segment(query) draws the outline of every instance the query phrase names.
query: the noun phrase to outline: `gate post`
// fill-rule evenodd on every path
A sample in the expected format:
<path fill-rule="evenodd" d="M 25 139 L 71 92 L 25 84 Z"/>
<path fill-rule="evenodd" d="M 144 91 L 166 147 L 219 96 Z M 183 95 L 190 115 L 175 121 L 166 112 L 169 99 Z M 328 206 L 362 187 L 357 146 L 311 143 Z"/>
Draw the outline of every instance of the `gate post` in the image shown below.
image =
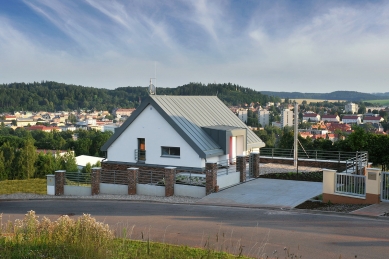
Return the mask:
<path fill-rule="evenodd" d="M 376 168 L 367 168 L 366 171 L 367 171 L 367 175 L 365 176 L 366 184 L 366 202 L 372 204 L 380 203 L 381 199 L 382 186 L 381 185 L 381 170 Z"/>
<path fill-rule="evenodd" d="M 206 163 L 206 195 L 208 195 L 214 192 L 217 192 L 217 163 Z"/>
<path fill-rule="evenodd" d="M 246 156 L 237 156 L 237 169 L 239 170 L 240 174 L 240 182 L 242 183 L 246 181 Z"/>
<path fill-rule="evenodd" d="M 174 187 L 175 181 L 176 167 L 165 167 L 165 171 L 164 175 L 165 179 L 165 197 L 169 197 L 174 195 Z"/>
<path fill-rule="evenodd" d="M 101 167 L 94 167 L 90 170 L 92 170 L 91 175 L 91 192 L 92 196 L 94 195 L 98 195 L 100 192 L 100 183 Z"/>
<path fill-rule="evenodd" d="M 260 156 L 259 152 L 254 152 L 250 153 L 252 164 L 251 166 L 253 167 L 252 170 L 254 179 L 255 178 L 259 178 L 260 172 Z"/>
<path fill-rule="evenodd" d="M 138 168 L 127 168 L 127 175 L 128 191 L 128 195 L 135 195 L 137 194 L 136 189 L 137 182 Z"/>
<path fill-rule="evenodd" d="M 60 196 L 64 195 L 64 191 L 65 177 L 66 170 L 58 170 L 56 171 L 55 172 L 55 194 L 56 196 Z"/>

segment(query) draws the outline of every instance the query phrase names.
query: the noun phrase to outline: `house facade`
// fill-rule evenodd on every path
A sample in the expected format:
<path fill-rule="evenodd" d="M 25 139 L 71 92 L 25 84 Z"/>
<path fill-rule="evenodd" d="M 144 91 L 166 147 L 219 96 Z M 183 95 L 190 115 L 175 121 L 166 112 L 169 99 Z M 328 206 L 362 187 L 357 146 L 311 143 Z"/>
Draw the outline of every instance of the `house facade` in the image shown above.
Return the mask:
<path fill-rule="evenodd" d="M 337 115 L 322 115 L 322 121 L 333 122 L 339 122 L 340 120 L 339 116 Z"/>
<path fill-rule="evenodd" d="M 159 96 L 153 95 L 145 99 L 142 103 L 114 134 L 103 146 L 101 150 L 106 152 L 106 159 L 103 163 L 135 165 L 133 164 L 145 164 L 149 165 L 203 168 L 208 161 L 216 163 L 228 159 L 232 159 L 239 155 L 244 155 L 251 151 L 257 151 L 266 145 L 250 129 L 215 96 Z"/>
<path fill-rule="evenodd" d="M 320 120 L 320 115 L 312 112 L 308 112 L 303 114 L 303 121 L 314 122 L 319 122 Z"/>
<path fill-rule="evenodd" d="M 354 115 L 345 115 L 344 117 L 343 115 L 342 121 L 343 123 L 348 124 L 358 124 L 358 126 L 361 122 L 361 120 L 360 116 Z"/>

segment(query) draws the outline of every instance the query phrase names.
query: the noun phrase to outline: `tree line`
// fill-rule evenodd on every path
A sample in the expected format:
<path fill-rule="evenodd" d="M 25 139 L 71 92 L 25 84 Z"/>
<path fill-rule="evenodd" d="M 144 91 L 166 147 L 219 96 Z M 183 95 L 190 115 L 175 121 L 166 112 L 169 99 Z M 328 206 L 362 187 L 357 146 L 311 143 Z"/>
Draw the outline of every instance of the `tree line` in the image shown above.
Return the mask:
<path fill-rule="evenodd" d="M 113 90 L 73 85 L 49 81 L 43 81 L 41 82 L 0 84 L 0 112 L 27 111 L 52 111 L 64 110 L 64 111 L 85 109 L 92 110 L 106 110 L 110 111 L 115 108 L 135 108 L 139 105 L 140 101 L 148 96 L 148 87 L 121 87 Z M 280 101 L 280 97 L 275 97 L 264 95 L 257 91 L 234 84 L 229 83 L 221 84 L 214 84 L 190 83 L 185 85 L 174 88 L 157 88 L 157 94 L 164 95 L 217 95 L 224 102 L 229 105 L 239 105 L 243 103 L 257 102 L 264 103 L 271 101 L 276 102 Z"/>
<path fill-rule="evenodd" d="M 5 180 L 37 178 L 41 178 L 48 174 L 52 174 L 56 170 L 77 171 L 75 156 L 82 155 L 88 155 L 104 157 L 104 155 L 100 148 L 109 138 L 113 134 L 110 132 L 104 132 L 79 130 L 73 133 L 69 132 L 58 132 L 28 131 L 23 128 L 12 129 L 7 127 L 0 127 L 0 180 Z M 45 152 L 49 150 L 67 150 L 66 154 L 62 155 Z M 40 148 L 41 152 L 37 152 Z"/>

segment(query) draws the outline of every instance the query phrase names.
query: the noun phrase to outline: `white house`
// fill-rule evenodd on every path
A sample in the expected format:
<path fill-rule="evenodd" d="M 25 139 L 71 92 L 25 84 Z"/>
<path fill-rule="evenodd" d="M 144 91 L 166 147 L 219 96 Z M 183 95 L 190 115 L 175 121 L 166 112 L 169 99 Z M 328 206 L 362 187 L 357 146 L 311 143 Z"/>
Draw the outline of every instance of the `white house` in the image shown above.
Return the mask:
<path fill-rule="evenodd" d="M 315 122 L 319 122 L 320 120 L 320 115 L 313 112 L 307 112 L 303 114 L 303 121 Z"/>
<path fill-rule="evenodd" d="M 351 103 L 347 103 L 345 106 L 345 110 L 346 114 L 347 112 L 351 112 L 353 114 L 358 112 L 359 108 L 358 104 L 357 104 L 350 102 Z"/>
<path fill-rule="evenodd" d="M 377 116 L 365 116 L 363 120 L 364 123 L 371 123 L 376 124 L 381 122 L 385 120 L 381 117 L 379 116 L 375 117 Z"/>
<path fill-rule="evenodd" d="M 253 132 L 220 100 L 215 96 L 161 96 L 153 95 L 143 100 L 141 104 L 106 143 L 102 146 L 101 150 L 106 152 L 106 159 L 104 163 L 116 165 L 126 165 L 131 166 L 145 164 L 150 165 L 203 168 L 207 162 L 217 162 L 245 154 L 251 151 L 256 151 L 265 146 L 264 142 Z"/>
<path fill-rule="evenodd" d="M 360 116 L 356 115 L 345 115 L 344 117 L 343 115 L 342 121 L 343 123 L 348 124 L 359 124 L 357 125 L 361 124 L 361 120 Z"/>
<path fill-rule="evenodd" d="M 248 109 L 240 108 L 237 112 L 237 114 L 239 118 L 242 122 L 247 123 L 248 111 Z"/>
<path fill-rule="evenodd" d="M 340 120 L 339 116 L 337 115 L 322 115 L 321 119 L 322 121 L 333 122 L 339 122 Z"/>

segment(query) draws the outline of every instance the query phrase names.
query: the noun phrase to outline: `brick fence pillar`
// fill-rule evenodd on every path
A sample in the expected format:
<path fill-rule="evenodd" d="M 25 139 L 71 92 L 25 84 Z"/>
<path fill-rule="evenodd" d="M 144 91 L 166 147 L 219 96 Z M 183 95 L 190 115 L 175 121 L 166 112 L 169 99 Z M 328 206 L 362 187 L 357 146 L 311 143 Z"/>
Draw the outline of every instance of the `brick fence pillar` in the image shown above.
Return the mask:
<path fill-rule="evenodd" d="M 92 196 L 94 195 L 98 195 L 100 192 L 100 183 L 101 167 L 95 167 L 90 170 L 92 170 L 91 175 L 91 192 Z"/>
<path fill-rule="evenodd" d="M 259 178 L 260 172 L 260 156 L 259 152 L 254 152 L 250 153 L 252 163 L 252 167 L 253 177 L 255 178 Z"/>
<path fill-rule="evenodd" d="M 165 195 L 166 197 L 173 196 L 174 194 L 174 187 L 175 181 L 176 167 L 165 167 L 165 171 L 164 175 L 165 181 Z"/>
<path fill-rule="evenodd" d="M 137 182 L 138 168 L 127 168 L 128 178 L 127 177 L 128 187 L 128 195 L 136 195 L 137 193 L 136 188 Z"/>
<path fill-rule="evenodd" d="M 208 195 L 214 192 L 216 192 L 218 191 L 217 182 L 217 163 L 206 163 L 206 195 Z"/>
<path fill-rule="evenodd" d="M 55 194 L 56 196 L 60 196 L 64 195 L 64 191 L 65 179 L 66 170 L 58 170 L 56 171 L 55 172 Z"/>
<path fill-rule="evenodd" d="M 242 183 L 246 181 L 246 156 L 237 156 L 237 169 L 239 170 L 240 174 L 240 182 Z"/>

